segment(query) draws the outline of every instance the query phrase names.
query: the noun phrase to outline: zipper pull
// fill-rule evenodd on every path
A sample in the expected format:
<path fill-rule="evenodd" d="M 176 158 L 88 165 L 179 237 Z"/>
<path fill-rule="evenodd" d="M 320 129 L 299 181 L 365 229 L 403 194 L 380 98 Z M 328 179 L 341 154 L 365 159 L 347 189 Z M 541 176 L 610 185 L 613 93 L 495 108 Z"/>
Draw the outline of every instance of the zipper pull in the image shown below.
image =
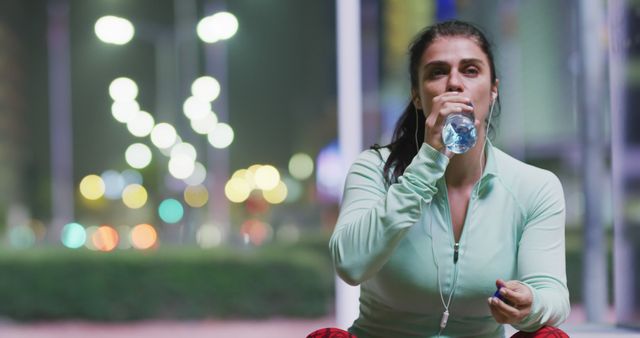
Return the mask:
<path fill-rule="evenodd" d="M 454 246 L 454 253 L 453 258 L 454 264 L 456 264 L 458 260 L 459 256 L 459 243 L 455 243 Z"/>

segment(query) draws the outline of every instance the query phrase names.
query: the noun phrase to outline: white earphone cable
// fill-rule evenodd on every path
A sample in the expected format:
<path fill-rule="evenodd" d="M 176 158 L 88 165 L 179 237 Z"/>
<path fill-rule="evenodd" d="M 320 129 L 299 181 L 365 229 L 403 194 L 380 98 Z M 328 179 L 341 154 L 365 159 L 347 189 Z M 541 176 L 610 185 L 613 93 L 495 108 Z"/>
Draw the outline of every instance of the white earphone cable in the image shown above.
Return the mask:
<path fill-rule="evenodd" d="M 480 157 L 480 179 L 478 180 L 481 180 L 484 173 L 484 165 L 483 161 L 485 150 L 486 145 L 488 137 L 489 128 L 491 121 L 492 115 L 494 108 L 496 99 L 494 98 L 491 103 L 490 110 L 485 129 L 485 135 Z"/>
<path fill-rule="evenodd" d="M 442 315 L 440 323 L 440 329 L 438 333 L 438 338 L 440 336 L 445 327 L 446 327 L 449 315 L 449 307 L 451 303 L 453 295 L 456 289 L 458 273 L 457 269 L 455 269 L 453 280 L 450 292 L 447 300 L 445 303 L 444 297 L 442 291 L 441 283 L 439 271 L 439 266 L 437 258 L 434 247 L 435 239 L 435 235 L 433 231 L 433 212 L 430 210 L 430 222 L 429 220 L 430 233 L 432 241 L 431 250 L 432 248 L 432 255 L 436 269 L 436 274 L 438 286 L 438 289 L 442 304 L 445 310 Z M 430 209 L 434 206 L 431 203 L 430 204 Z"/>

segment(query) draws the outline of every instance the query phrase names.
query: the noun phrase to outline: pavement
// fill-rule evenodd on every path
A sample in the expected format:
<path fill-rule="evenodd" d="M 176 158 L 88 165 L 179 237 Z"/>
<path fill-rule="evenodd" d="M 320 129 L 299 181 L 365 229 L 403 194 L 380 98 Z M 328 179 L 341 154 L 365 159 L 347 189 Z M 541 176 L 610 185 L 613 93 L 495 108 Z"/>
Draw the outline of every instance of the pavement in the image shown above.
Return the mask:
<path fill-rule="evenodd" d="M 5 320 L 0 322 L 0 338 L 144 338 L 148 337 L 159 338 L 179 337 L 200 338 L 239 338 L 248 337 L 275 338 L 304 338 L 311 332 L 319 328 L 336 326 L 334 316 L 315 319 L 274 318 L 266 320 L 221 320 L 175 321 L 159 320 L 131 322 L 103 323 L 76 321 L 22 323 Z M 640 331 L 632 331 L 613 327 L 614 316 L 611 311 L 607 314 L 606 323 L 598 325 L 584 323 L 584 312 L 578 307 L 574 307 L 570 317 L 562 328 L 573 338 L 591 338 L 602 337 L 623 338 L 640 337 Z M 511 327 L 507 326 L 507 337 L 516 332 Z"/>
<path fill-rule="evenodd" d="M 148 337 L 157 338 L 175 338 L 179 337 L 198 338 L 238 338 L 249 337 L 276 338 L 303 338 L 318 328 L 335 326 L 335 321 L 333 317 L 308 320 L 292 319 L 246 320 L 224 320 L 182 321 L 145 321 L 126 323 L 99 323 L 70 321 L 33 323 L 26 324 L 6 321 L 0 324 L 0 337 L 5 338 L 144 338 Z"/>

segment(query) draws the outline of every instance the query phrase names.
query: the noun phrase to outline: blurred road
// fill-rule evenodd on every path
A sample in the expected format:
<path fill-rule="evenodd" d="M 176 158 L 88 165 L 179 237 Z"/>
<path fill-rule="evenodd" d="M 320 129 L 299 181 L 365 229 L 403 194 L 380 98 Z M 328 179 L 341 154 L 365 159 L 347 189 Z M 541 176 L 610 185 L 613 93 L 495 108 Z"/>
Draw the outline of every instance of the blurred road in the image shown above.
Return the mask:
<path fill-rule="evenodd" d="M 28 324 L 9 321 L 0 321 L 0 338 L 144 338 L 148 337 L 161 338 L 187 337 L 192 338 L 247 338 L 251 337 L 272 338 L 304 338 L 311 332 L 319 328 L 336 326 L 334 316 L 324 318 L 303 320 L 299 319 L 237 320 L 168 321 L 147 321 L 123 323 L 100 323 L 69 321 L 57 322 L 28 323 Z M 611 324 L 603 325 L 594 325 L 584 324 L 584 311 L 578 306 L 574 306 L 570 317 L 562 328 L 573 338 L 595 338 L 602 337 L 623 338 L 640 337 L 640 331 L 630 331 L 613 328 Z M 613 312 L 609 311 L 606 321 L 613 324 L 614 318 Z M 511 327 L 507 326 L 507 338 L 516 332 Z"/>
<path fill-rule="evenodd" d="M 13 322 L 0 322 L 0 337 L 5 338 L 144 338 L 148 337 L 161 338 L 187 337 L 192 338 L 238 338 L 251 337 L 274 338 L 303 338 L 316 329 L 335 325 L 333 317 L 309 320 L 273 319 L 261 321 L 235 320 L 222 321 L 218 320 L 190 321 L 149 321 L 125 323 L 56 322 L 22 324 Z"/>

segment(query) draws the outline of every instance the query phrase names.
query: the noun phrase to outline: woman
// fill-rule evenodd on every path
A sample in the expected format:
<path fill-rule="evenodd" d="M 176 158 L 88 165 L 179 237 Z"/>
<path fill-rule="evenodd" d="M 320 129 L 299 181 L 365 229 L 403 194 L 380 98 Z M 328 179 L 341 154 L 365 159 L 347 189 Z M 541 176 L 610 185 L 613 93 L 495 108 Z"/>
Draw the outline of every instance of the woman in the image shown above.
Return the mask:
<path fill-rule="evenodd" d="M 410 46 L 411 101 L 398 121 L 391 144 L 363 152 L 349 170 L 339 217 L 330 242 L 330 247 L 338 275 L 350 285 L 361 285 L 360 314 L 349 331 L 359 337 L 429 337 L 433 336 L 474 337 L 504 337 L 503 324 L 510 324 L 520 330 L 530 332 L 545 326 L 558 326 L 569 314 L 569 299 L 566 284 L 564 234 L 565 213 L 563 192 L 559 180 L 551 173 L 516 160 L 493 146 L 487 138 L 494 106 L 498 97 L 498 82 L 493 58 L 487 38 L 475 27 L 462 21 L 449 21 L 427 28 Z M 474 114 L 478 142 L 467 153 L 453 154 L 443 145 L 442 132 L 446 115 L 460 112 Z"/>

